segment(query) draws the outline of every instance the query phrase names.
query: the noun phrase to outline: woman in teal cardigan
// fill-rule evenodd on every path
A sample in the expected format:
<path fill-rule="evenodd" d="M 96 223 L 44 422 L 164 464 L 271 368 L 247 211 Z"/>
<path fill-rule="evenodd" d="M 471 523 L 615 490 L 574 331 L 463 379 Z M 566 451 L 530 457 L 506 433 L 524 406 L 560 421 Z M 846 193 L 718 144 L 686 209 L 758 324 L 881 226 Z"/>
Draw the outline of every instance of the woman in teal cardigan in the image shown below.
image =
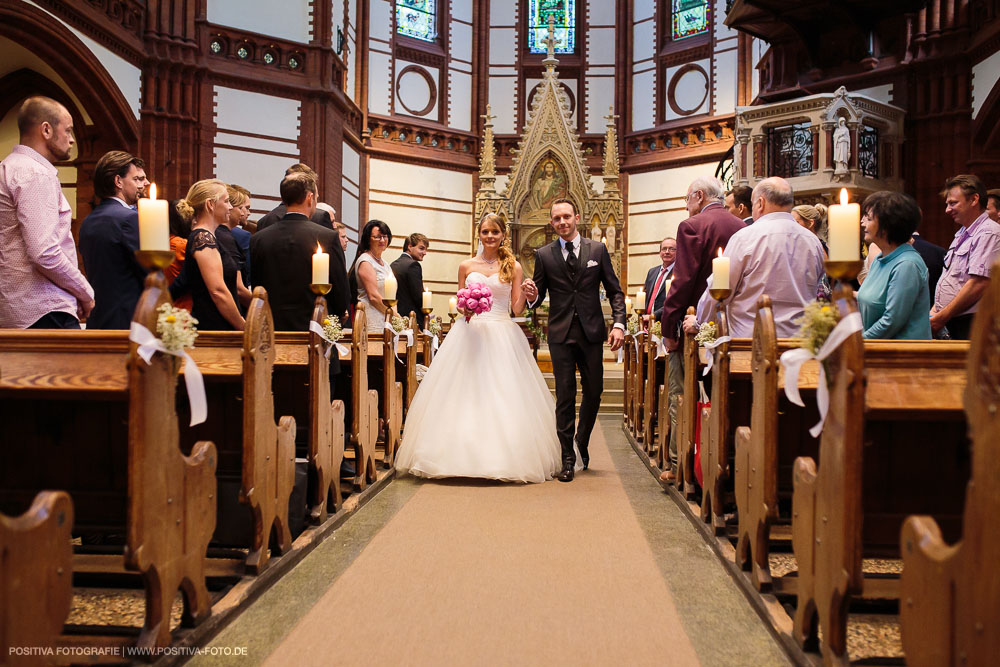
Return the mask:
<path fill-rule="evenodd" d="M 883 252 L 874 262 L 868 275 L 857 294 L 858 305 L 862 317 L 864 338 L 883 339 L 931 339 L 931 331 L 929 319 L 930 303 L 927 268 L 922 258 L 909 242 L 921 219 L 920 209 L 913 198 L 901 193 L 882 191 L 868 196 L 861 207 L 865 214 L 862 220 L 866 243 L 875 243 Z"/>

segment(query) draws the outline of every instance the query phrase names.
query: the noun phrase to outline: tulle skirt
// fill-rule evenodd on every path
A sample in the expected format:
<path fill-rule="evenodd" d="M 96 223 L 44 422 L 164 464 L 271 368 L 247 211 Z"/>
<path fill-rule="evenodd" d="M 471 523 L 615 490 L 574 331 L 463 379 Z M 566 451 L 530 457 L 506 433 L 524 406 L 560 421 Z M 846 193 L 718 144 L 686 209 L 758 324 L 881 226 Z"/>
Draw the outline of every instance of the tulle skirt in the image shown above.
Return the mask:
<path fill-rule="evenodd" d="M 506 317 L 474 316 L 470 323 L 461 318 L 450 331 L 420 384 L 406 419 L 402 442 L 395 464 L 397 472 L 432 478 L 467 477 L 529 482 L 544 482 L 561 468 L 561 449 L 556 431 L 554 401 L 538 368 L 526 339 L 519 326 Z"/>

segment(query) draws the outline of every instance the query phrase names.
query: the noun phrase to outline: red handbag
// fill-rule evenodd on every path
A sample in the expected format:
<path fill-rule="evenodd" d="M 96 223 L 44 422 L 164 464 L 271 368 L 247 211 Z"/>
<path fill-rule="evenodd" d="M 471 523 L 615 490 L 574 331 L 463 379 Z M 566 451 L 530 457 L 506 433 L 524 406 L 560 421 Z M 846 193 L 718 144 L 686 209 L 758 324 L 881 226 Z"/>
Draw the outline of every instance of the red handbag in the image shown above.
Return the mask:
<path fill-rule="evenodd" d="M 711 408 L 711 402 L 705 391 L 703 383 L 699 381 L 700 400 L 697 403 L 695 431 L 694 446 L 694 471 L 695 477 L 699 486 L 703 486 L 703 473 L 701 463 L 701 445 L 702 423 L 702 412 L 703 408 Z"/>

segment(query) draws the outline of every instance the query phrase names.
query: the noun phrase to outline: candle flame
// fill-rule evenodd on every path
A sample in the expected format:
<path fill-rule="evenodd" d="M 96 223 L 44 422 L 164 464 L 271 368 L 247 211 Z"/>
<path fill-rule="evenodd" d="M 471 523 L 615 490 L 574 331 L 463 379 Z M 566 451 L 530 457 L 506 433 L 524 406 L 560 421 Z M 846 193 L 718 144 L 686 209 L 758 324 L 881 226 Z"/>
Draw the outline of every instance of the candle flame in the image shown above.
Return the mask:
<path fill-rule="evenodd" d="M 606 247 L 607 243 L 607 239 L 606 237 L 602 237 L 601 241 Z"/>
<path fill-rule="evenodd" d="M 151 200 L 155 200 L 156 198 L 157 191 L 155 183 L 150 183 L 149 192 L 149 199 Z"/>
<path fill-rule="evenodd" d="M 723 249 L 720 247 L 719 247 L 717 255 L 718 257 L 722 257 L 723 255 Z"/>
<path fill-rule="evenodd" d="M 320 254 L 324 251 L 323 250 L 319 242 L 317 242 L 317 249 L 316 254 Z"/>
<path fill-rule="evenodd" d="M 840 204 L 845 206 L 848 204 L 849 200 L 848 192 L 846 188 L 842 188 L 840 192 Z"/>

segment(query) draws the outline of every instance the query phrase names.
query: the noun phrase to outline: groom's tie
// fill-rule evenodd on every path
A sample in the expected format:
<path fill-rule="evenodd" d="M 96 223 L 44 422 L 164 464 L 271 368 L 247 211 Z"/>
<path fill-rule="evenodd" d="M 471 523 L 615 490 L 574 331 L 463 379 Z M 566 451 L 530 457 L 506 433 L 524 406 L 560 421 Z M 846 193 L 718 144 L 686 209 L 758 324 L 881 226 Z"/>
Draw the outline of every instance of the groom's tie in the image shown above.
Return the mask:
<path fill-rule="evenodd" d="M 579 268 L 578 258 L 574 252 L 573 242 L 569 240 L 566 244 L 567 255 L 566 258 L 566 262 L 569 268 L 571 275 L 575 276 Z"/>

